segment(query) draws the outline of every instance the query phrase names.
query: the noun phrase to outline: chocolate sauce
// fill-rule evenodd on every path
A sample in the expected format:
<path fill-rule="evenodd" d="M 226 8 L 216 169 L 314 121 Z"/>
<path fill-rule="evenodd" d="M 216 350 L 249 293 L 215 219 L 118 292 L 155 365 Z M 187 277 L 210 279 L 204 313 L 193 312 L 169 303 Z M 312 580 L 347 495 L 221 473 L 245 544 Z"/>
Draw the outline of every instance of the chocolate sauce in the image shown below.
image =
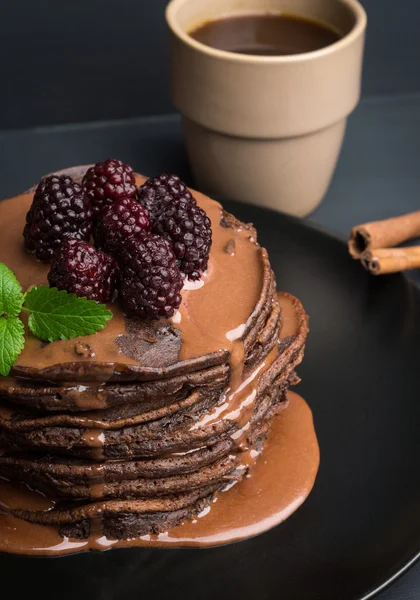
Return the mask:
<path fill-rule="evenodd" d="M 243 539 L 259 534 L 279 524 L 291 515 L 305 500 L 313 487 L 319 464 L 319 451 L 310 409 L 302 398 L 293 392 L 289 392 L 289 406 L 274 421 L 262 455 L 247 476 L 226 491 L 217 493 L 208 510 L 196 517 L 157 536 L 144 536 L 138 539 L 118 541 L 105 538 L 99 530 L 87 540 L 71 540 L 60 536 L 56 527 L 35 525 L 11 516 L 7 511 L 11 508 L 30 506 L 46 510 L 54 507 L 54 502 L 24 486 L 0 480 L 0 551 L 18 554 L 47 555 L 59 555 L 94 549 L 106 550 L 112 547 L 147 546 L 180 547 L 203 546 L 213 546 Z"/>
<path fill-rule="evenodd" d="M 103 484 L 99 481 L 102 465 L 92 465 L 89 477 L 93 528 L 89 539 L 84 542 L 60 538 L 57 527 L 35 525 L 8 515 L 9 508 L 24 508 L 50 510 L 54 508 L 54 501 L 15 483 L 5 482 L 0 483 L 0 504 L 5 512 L 0 518 L 0 550 L 25 554 L 63 554 L 92 549 L 104 550 L 111 547 L 134 546 L 204 546 L 225 543 L 261 533 L 285 519 L 304 501 L 312 488 L 319 462 L 319 453 L 310 410 L 300 397 L 290 392 L 290 405 L 275 419 L 261 458 L 254 464 L 260 453 L 244 446 L 245 433 L 254 408 L 253 404 L 260 381 L 278 358 L 278 351 L 276 346 L 259 365 L 234 388 L 228 388 L 224 402 L 193 425 L 192 430 L 232 420 L 237 427 L 234 438 L 240 452 L 240 466 L 242 471 L 249 470 L 249 475 L 238 483 L 233 481 L 226 491 L 218 493 L 208 509 L 193 519 L 158 536 L 145 536 L 134 540 L 118 541 L 104 538 L 100 527 L 101 511 L 107 509 L 104 502 L 95 503 L 103 494 Z M 278 299 L 282 308 L 283 317 L 282 338 L 294 340 L 306 322 L 299 320 L 292 297 L 280 293 Z M 102 433 L 101 429 L 87 429 L 85 434 L 94 450 L 101 450 L 98 438 Z"/>
<path fill-rule="evenodd" d="M 79 385 L 71 387 L 71 391 L 74 392 L 75 404 L 82 410 L 97 410 L 106 407 L 106 402 L 104 399 L 104 393 L 105 391 L 101 385 L 93 387 L 94 386 L 87 386 Z"/>
<path fill-rule="evenodd" d="M 104 486 L 100 480 L 108 424 L 101 420 L 100 410 L 95 413 L 75 413 L 74 417 L 84 430 L 82 440 L 90 449 L 90 457 L 99 464 L 92 464 L 88 485 L 92 502 L 88 508 L 92 526 L 90 538 L 83 542 L 60 537 L 57 526 L 37 525 L 16 518 L 8 512 L 13 508 L 53 512 L 55 500 L 18 484 L 0 480 L 0 551 L 27 554 L 60 554 L 83 550 L 136 545 L 169 545 L 178 546 L 211 545 L 232 541 L 260 533 L 282 521 L 302 503 L 311 490 L 318 466 L 319 456 L 310 410 L 299 396 L 290 393 L 290 405 L 275 421 L 262 457 L 254 464 L 259 455 L 255 448 L 248 448 L 245 442 L 259 387 L 269 374 L 273 364 L 286 356 L 298 336 L 306 337 L 306 317 L 295 309 L 294 298 L 282 293 L 273 303 L 280 303 L 283 316 L 281 339 L 288 340 L 279 358 L 277 345 L 251 372 L 244 371 L 245 339 L 259 313 L 264 293 L 263 264 L 268 264 L 266 253 L 253 240 L 254 232 L 245 227 L 231 228 L 222 226 L 222 209 L 218 203 L 196 193 L 197 200 L 212 220 L 213 240 L 209 269 L 198 285 L 185 285 L 182 305 L 172 320 L 172 325 L 180 330 L 182 339 L 179 360 L 187 360 L 218 352 L 228 353 L 230 372 L 229 383 L 219 404 L 192 426 L 191 431 L 202 431 L 205 441 L 206 429 L 226 425 L 232 428 L 238 461 L 237 468 L 242 474 L 249 470 L 248 475 L 238 483 L 232 480 L 229 491 L 219 492 L 205 513 L 158 536 L 144 536 L 136 540 L 117 541 L 105 538 L 101 532 L 101 516 L 108 506 L 102 501 Z M 136 361 L 124 354 L 116 340 L 126 332 L 126 321 L 117 303 L 111 306 L 114 317 L 105 330 L 81 340 L 90 347 L 89 353 L 80 353 L 80 340 L 43 345 L 27 332 L 25 349 L 17 363 L 35 370 L 71 363 L 89 364 L 93 354 L 111 376 L 117 364 L 120 371 L 124 366 L 136 365 Z M 47 267 L 24 253 L 21 235 L 25 213 L 31 201 L 30 194 L 0 204 L 0 220 L 4 226 L 0 244 L 0 260 L 10 267 L 24 286 L 46 283 Z M 80 409 L 102 409 L 104 384 L 95 385 L 74 385 L 74 394 L 83 393 Z M 0 414 L 5 429 L 11 412 L 5 406 Z M 226 246 L 231 246 L 234 239 L 234 252 L 226 252 Z M 61 365 L 60 375 L 67 372 Z M 138 177 L 138 184 L 145 180 Z"/>
<path fill-rule="evenodd" d="M 103 450 L 105 438 L 104 431 L 101 429 L 95 429 L 91 428 L 85 430 L 82 437 L 87 446 L 89 446 L 91 450 L 91 458 L 97 461 L 104 460 L 104 454 Z"/>
<path fill-rule="evenodd" d="M 182 344 L 179 360 L 192 359 L 218 352 L 223 349 L 231 353 L 236 337 L 226 337 L 227 332 L 246 330 L 250 325 L 250 318 L 261 294 L 264 253 L 259 246 L 251 241 L 252 232 L 244 228 L 234 231 L 221 225 L 222 205 L 195 191 L 197 202 L 207 213 L 212 223 L 213 239 L 210 266 L 199 285 L 187 283 L 182 294 L 183 302 L 171 324 L 181 331 Z M 70 341 L 44 345 L 27 330 L 24 349 L 15 366 L 39 370 L 72 363 L 80 364 L 82 369 L 80 377 L 74 370 L 69 370 L 67 377 L 73 382 L 79 379 L 84 380 L 89 364 L 101 365 L 100 371 L 104 383 L 116 370 L 123 371 L 124 367 L 137 366 L 137 362 L 125 354 L 116 340 L 126 333 L 126 323 L 117 301 L 108 307 L 113 311 L 113 318 L 101 332 Z M 49 265 L 40 263 L 24 251 L 22 234 L 26 213 L 32 201 L 32 194 L 24 194 L 0 203 L 0 221 L 2 225 L 2 234 L 0 238 L 0 261 L 5 263 L 16 275 L 25 291 L 30 285 L 46 285 Z M 78 352 L 81 343 L 90 347 L 90 352 L 95 355 L 95 360 Z M 235 240 L 235 255 L 227 254 L 224 249 L 233 239 Z M 60 366 L 59 379 L 65 378 L 67 372 L 65 366 Z M 137 176 L 137 186 L 145 181 L 145 177 Z"/>
<path fill-rule="evenodd" d="M 254 14 L 250 15 L 231 16 L 208 22 L 189 32 L 190 36 L 199 42 L 216 49 L 242 54 L 268 56 L 275 56 L 292 55 L 309 52 L 323 48 L 339 40 L 341 36 L 335 29 L 325 23 L 301 16 L 288 14 Z"/>

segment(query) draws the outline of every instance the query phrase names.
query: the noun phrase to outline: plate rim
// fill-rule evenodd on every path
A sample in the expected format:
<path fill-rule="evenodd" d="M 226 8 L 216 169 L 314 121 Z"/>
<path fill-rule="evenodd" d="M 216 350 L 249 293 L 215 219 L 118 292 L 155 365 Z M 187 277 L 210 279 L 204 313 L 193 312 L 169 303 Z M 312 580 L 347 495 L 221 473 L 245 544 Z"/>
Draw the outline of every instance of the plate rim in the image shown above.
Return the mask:
<path fill-rule="evenodd" d="M 320 234 L 329 237 L 347 247 L 348 238 L 344 233 L 324 225 L 316 223 L 311 219 L 312 213 L 307 217 L 300 218 L 282 211 L 275 210 L 271 208 L 258 205 L 251 205 L 235 200 L 228 200 L 228 201 L 245 207 L 250 206 L 281 217 L 292 222 L 296 226 L 315 231 Z M 370 600 L 391 586 L 414 566 L 420 559 L 420 539 L 419 541 L 419 549 L 406 563 L 379 585 L 362 596 L 356 598 L 353 600 Z M 414 281 L 408 278 L 404 271 L 390 276 L 403 278 L 407 282 L 419 292 L 420 286 Z"/>
<path fill-rule="evenodd" d="M 237 200 L 223 199 L 216 197 L 215 199 L 219 201 L 223 204 L 226 202 L 233 203 L 242 207 L 244 211 L 248 208 L 275 215 L 278 218 L 291 222 L 295 226 L 300 228 L 314 231 L 323 236 L 325 236 L 341 244 L 345 247 L 347 244 L 348 237 L 343 233 L 327 226 L 315 222 L 311 219 L 312 213 L 307 217 L 301 218 L 271 208 L 258 205 L 252 205 Z M 419 550 L 401 567 L 376 586 L 365 593 L 361 596 L 355 597 L 354 600 L 370 600 L 393 585 L 415 565 L 420 561 L 420 539 L 419 542 Z M 65 559 L 76 555 L 73 553 L 61 556 L 33 556 L 11 555 L 7 553 L 0 553 L 0 556 L 13 556 L 18 559 L 22 558 L 25 559 L 30 558 L 39 560 L 52 559 Z M 405 273 L 392 274 L 392 277 L 399 277 L 403 279 L 416 289 L 418 294 L 420 290 L 420 287 L 418 283 L 407 277 Z M 98 552 L 92 552 L 89 554 L 103 554 Z M 0 202 L 7 199 L 8 198 L 0 198 Z M 162 548 L 161 550 L 165 551 L 170 549 Z M 77 554 L 82 556 L 85 552 Z"/>

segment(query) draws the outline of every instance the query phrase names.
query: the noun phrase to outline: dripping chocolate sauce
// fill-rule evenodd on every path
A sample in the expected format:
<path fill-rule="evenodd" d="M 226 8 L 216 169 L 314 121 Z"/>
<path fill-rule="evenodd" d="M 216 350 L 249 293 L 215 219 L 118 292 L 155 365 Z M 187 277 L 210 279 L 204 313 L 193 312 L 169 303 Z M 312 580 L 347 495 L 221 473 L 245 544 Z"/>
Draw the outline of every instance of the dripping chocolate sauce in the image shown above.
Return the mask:
<path fill-rule="evenodd" d="M 204 286 L 191 286 L 183 292 L 183 303 L 172 322 L 182 333 L 181 360 L 197 357 L 225 348 L 230 354 L 230 382 L 222 402 L 191 427 L 197 428 L 229 419 L 236 425 L 235 442 L 241 457 L 239 466 L 248 473 L 241 481 L 230 484 L 227 490 L 216 494 L 208 508 L 202 513 L 162 534 L 121 541 L 106 539 L 101 532 L 100 504 L 91 525 L 91 534 L 87 540 L 73 540 L 61 537 L 56 527 L 33 524 L 16 518 L 9 512 L 16 508 L 29 508 L 33 510 L 52 510 L 56 502 L 22 484 L 0 479 L 0 551 L 23 554 L 56 555 L 95 549 L 104 550 L 114 547 L 141 546 L 208 546 L 221 544 L 256 535 L 283 521 L 306 499 L 313 486 L 319 462 L 319 453 L 310 410 L 302 398 L 290 391 L 288 407 L 274 420 L 261 457 L 256 450 L 248 449 L 244 441 L 254 405 L 259 378 L 277 357 L 278 351 L 276 346 L 252 373 L 243 375 L 244 346 L 241 340 L 259 297 L 261 289 L 261 249 L 250 241 L 251 235 L 246 229 L 237 232 L 232 243 L 232 230 L 220 226 L 221 208 L 218 203 L 198 194 L 196 198 L 212 220 L 214 238 L 210 266 Z M 32 196 L 25 195 L 0 205 L 0 218 L 7 216 L 5 241 L 0 241 L 0 258 L 14 271 L 24 286 L 46 283 L 47 268 L 19 250 L 23 216 Z M 25 349 L 19 359 L 19 364 L 42 369 L 58 363 L 89 360 L 92 354 L 75 352 L 75 340 L 40 346 L 39 341 L 27 334 Z M 115 340 L 125 332 L 125 321 L 119 307 L 112 305 L 114 317 L 107 328 L 97 335 L 83 338 L 98 362 L 109 364 L 115 362 L 131 365 L 136 362 L 122 353 Z M 102 498 L 103 485 L 99 481 L 107 432 L 100 423 L 87 417 L 83 440 L 91 450 L 91 458 L 99 464 L 92 464 L 89 479 L 91 500 Z M 73 387 L 81 410 L 97 410 L 105 406 L 103 396 L 104 380 L 95 387 L 82 382 Z M 294 335 L 293 311 L 284 306 L 282 337 Z M 226 290 L 226 294 L 220 294 L 220 289 Z"/>
<path fill-rule="evenodd" d="M 140 546 L 145 547 L 196 547 L 215 546 L 251 537 L 270 529 L 285 520 L 305 501 L 313 487 L 319 464 L 319 451 L 311 412 L 305 401 L 293 392 L 289 392 L 289 404 L 282 414 L 275 417 L 262 454 L 243 479 L 225 491 L 216 494 L 209 508 L 190 520 L 156 536 L 148 535 L 135 539 L 119 541 L 105 538 L 101 532 L 98 521 L 88 540 L 73 540 L 61 537 L 55 527 L 32 524 L 13 517 L 8 511 L 12 508 L 30 505 L 46 510 L 53 508 L 54 503 L 37 492 L 31 491 L 25 486 L 3 480 L 0 484 L 0 552 L 46 556 L 68 554 L 89 550 L 106 550 L 112 548 Z M 256 456 L 249 458 L 255 463 Z"/>

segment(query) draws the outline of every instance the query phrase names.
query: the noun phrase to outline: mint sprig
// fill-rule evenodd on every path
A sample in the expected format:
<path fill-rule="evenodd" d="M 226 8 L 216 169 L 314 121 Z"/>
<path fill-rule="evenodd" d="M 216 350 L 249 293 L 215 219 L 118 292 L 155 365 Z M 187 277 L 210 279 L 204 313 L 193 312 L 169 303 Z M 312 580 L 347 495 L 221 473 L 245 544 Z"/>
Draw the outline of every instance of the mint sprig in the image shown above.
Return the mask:
<path fill-rule="evenodd" d="M 30 290 L 25 297 L 23 310 L 30 312 L 28 324 L 31 331 L 38 338 L 51 342 L 59 340 L 66 340 L 95 333 L 105 327 L 107 321 L 112 318 L 112 314 L 105 306 L 69 293 L 45 286 L 40 286 Z"/>
<path fill-rule="evenodd" d="M 20 314 L 24 297 L 22 293 L 22 289 L 13 272 L 2 263 L 0 263 L 0 316 L 11 317 L 16 317 Z"/>
<path fill-rule="evenodd" d="M 21 320 L 17 317 L 6 318 L 2 317 L 0 320 L 0 374 L 6 376 L 10 373 L 11 367 L 13 366 L 24 347 L 24 326 Z"/>
<path fill-rule="evenodd" d="M 98 304 L 94 301 L 46 286 L 33 287 L 23 296 L 21 287 L 12 271 L 4 264 L 0 262 L 0 375 L 7 376 L 24 347 L 24 326 L 19 317 L 20 311 L 29 312 L 28 326 L 33 335 L 43 340 L 51 342 L 60 340 L 64 341 L 74 338 L 96 333 L 106 326 L 106 322 L 112 318 L 112 312 L 106 309 L 105 305 Z"/>

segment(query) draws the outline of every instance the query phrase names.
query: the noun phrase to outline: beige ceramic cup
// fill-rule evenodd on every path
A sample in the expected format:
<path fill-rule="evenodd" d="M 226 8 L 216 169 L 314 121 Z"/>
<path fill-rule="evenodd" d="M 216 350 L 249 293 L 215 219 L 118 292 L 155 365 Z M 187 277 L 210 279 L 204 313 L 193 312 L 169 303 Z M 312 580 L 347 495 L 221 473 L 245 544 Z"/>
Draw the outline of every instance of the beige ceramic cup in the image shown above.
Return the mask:
<path fill-rule="evenodd" d="M 172 0 L 167 7 L 166 17 L 171 31 L 172 93 L 174 104 L 182 115 L 188 153 L 198 186 L 209 193 L 277 209 L 300 216 L 310 213 L 322 200 L 330 183 L 343 141 L 347 118 L 359 101 L 366 15 L 361 5 L 355 0 Z M 188 33 L 201 23 L 223 17 L 241 14 L 282 12 L 301 15 L 329 23 L 343 34 L 342 40 L 320 50 L 292 56 L 256 56 L 237 54 L 211 48 L 194 40 Z"/>

